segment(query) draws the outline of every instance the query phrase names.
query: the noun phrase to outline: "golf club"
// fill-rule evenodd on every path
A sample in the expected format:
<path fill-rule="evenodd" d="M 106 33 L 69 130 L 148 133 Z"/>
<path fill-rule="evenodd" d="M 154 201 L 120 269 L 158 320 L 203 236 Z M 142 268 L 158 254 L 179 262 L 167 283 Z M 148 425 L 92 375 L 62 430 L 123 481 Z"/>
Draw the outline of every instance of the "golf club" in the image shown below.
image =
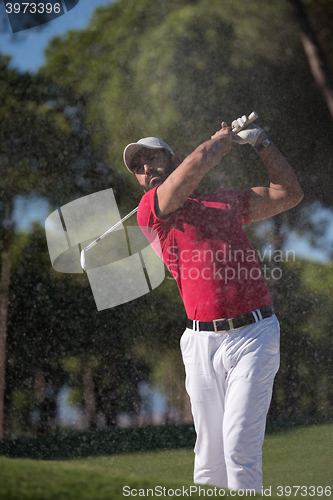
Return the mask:
<path fill-rule="evenodd" d="M 86 265 L 85 252 L 92 248 L 100 241 L 111 232 L 119 226 L 126 220 L 138 211 L 138 207 L 133 210 L 123 218 L 104 233 L 99 237 L 83 249 L 82 248 L 80 259 L 81 268 L 86 271 Z M 242 127 L 236 127 L 231 131 L 237 133 L 245 128 L 251 123 L 259 117 L 254 111 L 248 117 L 248 119 Z"/>
<path fill-rule="evenodd" d="M 109 229 L 99 237 L 82 250 L 80 260 L 81 267 L 84 271 L 86 269 L 86 265 L 85 252 L 89 250 L 93 247 L 101 240 L 111 232 L 119 226 L 126 220 L 134 214 L 138 209 L 138 207 L 134 209 L 128 214 Z"/>

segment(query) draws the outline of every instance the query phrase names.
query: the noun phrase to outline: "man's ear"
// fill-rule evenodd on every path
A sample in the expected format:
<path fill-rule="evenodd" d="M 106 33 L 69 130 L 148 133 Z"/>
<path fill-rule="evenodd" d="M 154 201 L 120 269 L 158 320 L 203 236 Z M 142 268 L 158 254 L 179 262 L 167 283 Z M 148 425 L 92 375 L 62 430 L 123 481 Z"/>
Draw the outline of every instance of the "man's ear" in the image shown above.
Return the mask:
<path fill-rule="evenodd" d="M 182 162 L 182 159 L 181 158 L 178 154 L 174 154 L 173 156 L 172 154 L 172 160 L 175 166 L 176 169 Z"/>

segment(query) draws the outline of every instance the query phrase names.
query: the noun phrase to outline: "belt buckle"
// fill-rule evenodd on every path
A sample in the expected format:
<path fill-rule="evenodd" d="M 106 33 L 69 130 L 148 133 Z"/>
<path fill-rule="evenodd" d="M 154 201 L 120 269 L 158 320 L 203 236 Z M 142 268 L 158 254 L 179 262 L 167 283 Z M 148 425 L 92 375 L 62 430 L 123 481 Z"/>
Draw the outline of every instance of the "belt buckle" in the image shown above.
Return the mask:
<path fill-rule="evenodd" d="M 214 329 L 215 333 L 218 333 L 231 330 L 234 329 L 233 320 L 233 319 L 222 318 L 222 319 L 213 320 Z M 225 322 L 226 320 L 229 324 L 229 330 L 218 330 L 217 322 Z"/>

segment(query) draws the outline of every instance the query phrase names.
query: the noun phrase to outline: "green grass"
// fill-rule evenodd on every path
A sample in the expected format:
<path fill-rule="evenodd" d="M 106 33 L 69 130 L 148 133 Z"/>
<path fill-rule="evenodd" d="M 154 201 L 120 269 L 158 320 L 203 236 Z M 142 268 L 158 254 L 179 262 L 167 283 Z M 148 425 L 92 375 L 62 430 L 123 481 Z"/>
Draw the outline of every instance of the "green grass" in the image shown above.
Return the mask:
<path fill-rule="evenodd" d="M 189 487 L 192 481 L 193 463 L 194 455 L 192 450 L 170 450 L 143 453 L 116 455 L 64 461 L 37 461 L 25 459 L 11 459 L 0 457 L 0 500 L 115 500 L 127 498 L 123 494 L 123 486 L 127 485 L 133 488 L 153 488 L 158 485 L 173 488 Z M 271 487 L 272 497 L 277 498 L 278 486 L 331 486 L 333 492 L 333 425 L 322 425 L 295 429 L 279 434 L 267 435 L 264 446 L 263 467 L 265 489 Z M 299 490 L 297 497 L 293 488 L 291 498 L 305 498 Z M 321 496 L 316 494 L 310 498 L 328 498 L 325 494 Z M 190 498 L 199 498 L 197 494 Z"/>
<path fill-rule="evenodd" d="M 162 478 L 168 481 L 173 480 L 184 481 L 190 484 L 193 480 L 193 471 L 194 455 L 193 450 L 184 449 L 186 450 L 171 450 L 109 456 L 103 457 L 93 457 L 85 459 L 76 460 L 75 463 L 96 467 L 119 474 L 125 475 L 127 477 L 148 477 L 154 480 Z"/>
<path fill-rule="evenodd" d="M 331 486 L 333 492 L 333 424 L 327 425 L 313 426 L 300 428 L 280 434 L 266 436 L 263 451 L 263 469 L 264 485 L 271 485 L 275 487 L 279 485 L 300 485 Z"/>
<path fill-rule="evenodd" d="M 11 459 L 0 457 L 0 500 L 123 500 L 128 498 L 122 494 L 125 486 L 131 490 L 136 490 L 136 496 L 140 496 L 140 490 L 147 492 L 148 488 L 152 490 L 159 486 L 163 498 L 174 497 L 173 493 L 168 496 L 167 492 L 177 490 L 182 491 L 184 487 L 189 493 L 191 487 L 196 488 L 190 481 L 169 479 L 162 477 L 150 477 L 148 471 L 142 477 L 134 467 L 135 473 L 127 466 L 131 470 L 126 474 L 121 474 L 111 469 L 109 464 L 102 459 L 100 464 L 92 464 L 89 460 L 56 462 L 36 461 L 28 459 Z M 155 453 L 146 453 L 145 461 L 154 459 Z M 195 500 L 201 498 L 198 494 L 193 493 L 190 498 Z M 136 459 L 132 456 L 128 456 L 131 464 Z M 136 458 L 141 459 L 141 453 Z M 132 494 L 127 497 L 133 499 Z M 149 493 L 150 499 L 153 494 Z M 236 500 L 241 497 L 235 496 Z"/>

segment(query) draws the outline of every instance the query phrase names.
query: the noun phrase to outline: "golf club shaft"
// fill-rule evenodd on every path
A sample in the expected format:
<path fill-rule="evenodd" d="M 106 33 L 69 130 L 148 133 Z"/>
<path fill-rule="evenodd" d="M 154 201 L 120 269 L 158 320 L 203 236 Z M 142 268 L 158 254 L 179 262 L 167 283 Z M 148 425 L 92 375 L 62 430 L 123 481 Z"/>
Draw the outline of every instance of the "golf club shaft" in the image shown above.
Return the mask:
<path fill-rule="evenodd" d="M 130 217 L 135 213 L 137 212 L 138 208 L 137 206 L 134 210 L 133 210 L 109 229 L 99 237 L 91 243 L 81 251 L 80 263 L 83 270 L 85 270 L 86 266 L 85 259 L 85 252 L 89 250 L 93 247 L 101 240 L 111 232 L 119 226 L 126 220 Z"/>

